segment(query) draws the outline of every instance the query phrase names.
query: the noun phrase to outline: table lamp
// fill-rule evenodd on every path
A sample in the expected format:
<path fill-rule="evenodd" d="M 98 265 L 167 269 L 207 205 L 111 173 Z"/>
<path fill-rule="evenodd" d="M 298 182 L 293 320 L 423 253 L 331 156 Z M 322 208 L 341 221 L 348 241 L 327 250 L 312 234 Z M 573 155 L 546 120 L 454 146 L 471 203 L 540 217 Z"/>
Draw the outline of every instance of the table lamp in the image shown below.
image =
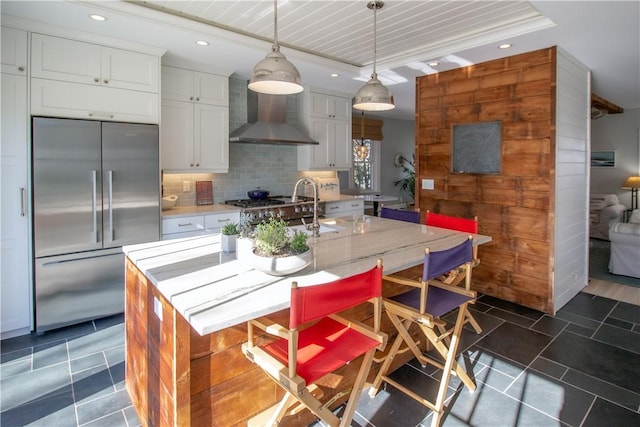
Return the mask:
<path fill-rule="evenodd" d="M 631 194 L 631 209 L 638 209 L 638 190 L 640 187 L 640 176 L 630 176 L 624 181 L 622 188 L 630 188 L 632 193 Z"/>

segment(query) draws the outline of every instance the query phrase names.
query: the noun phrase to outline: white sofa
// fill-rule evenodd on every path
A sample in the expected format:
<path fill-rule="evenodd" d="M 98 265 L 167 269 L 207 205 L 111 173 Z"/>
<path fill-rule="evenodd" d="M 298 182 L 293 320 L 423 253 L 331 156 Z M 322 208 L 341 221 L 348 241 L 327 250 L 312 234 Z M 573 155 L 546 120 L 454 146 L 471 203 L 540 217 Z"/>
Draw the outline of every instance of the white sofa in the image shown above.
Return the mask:
<path fill-rule="evenodd" d="M 640 209 L 637 209 L 632 212 L 628 223 L 614 222 L 609 229 L 609 237 L 611 241 L 611 252 L 609 266 L 609 271 L 614 274 L 640 278 Z"/>
<path fill-rule="evenodd" d="M 609 240 L 609 228 L 612 222 L 621 222 L 626 207 L 620 203 L 616 194 L 591 194 L 590 199 L 590 238 L 595 238 L 605 240 Z"/>

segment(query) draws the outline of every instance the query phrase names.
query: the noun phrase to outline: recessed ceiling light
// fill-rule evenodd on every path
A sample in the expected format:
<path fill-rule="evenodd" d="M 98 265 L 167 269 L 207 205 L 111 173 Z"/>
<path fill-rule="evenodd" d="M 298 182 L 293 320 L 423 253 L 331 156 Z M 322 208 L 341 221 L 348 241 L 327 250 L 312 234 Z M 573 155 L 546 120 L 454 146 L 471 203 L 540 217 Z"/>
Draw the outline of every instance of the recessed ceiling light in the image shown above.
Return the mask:
<path fill-rule="evenodd" d="M 437 61 L 431 61 L 433 62 L 429 62 L 428 65 L 432 67 L 438 66 L 439 64 L 439 62 Z"/>
<path fill-rule="evenodd" d="M 102 22 L 107 20 L 107 18 L 103 16 L 96 14 L 92 14 L 88 16 L 93 20 Z"/>
<path fill-rule="evenodd" d="M 331 73 L 330 76 L 333 77 L 339 77 L 339 74 L 337 73 Z"/>
<path fill-rule="evenodd" d="M 512 47 L 512 44 L 508 43 L 504 43 L 506 44 L 502 44 L 498 46 L 500 50 L 501 49 L 507 49 Z"/>
<path fill-rule="evenodd" d="M 197 45 L 202 46 L 208 46 L 209 44 L 210 43 L 204 40 L 197 40 L 196 43 Z"/>

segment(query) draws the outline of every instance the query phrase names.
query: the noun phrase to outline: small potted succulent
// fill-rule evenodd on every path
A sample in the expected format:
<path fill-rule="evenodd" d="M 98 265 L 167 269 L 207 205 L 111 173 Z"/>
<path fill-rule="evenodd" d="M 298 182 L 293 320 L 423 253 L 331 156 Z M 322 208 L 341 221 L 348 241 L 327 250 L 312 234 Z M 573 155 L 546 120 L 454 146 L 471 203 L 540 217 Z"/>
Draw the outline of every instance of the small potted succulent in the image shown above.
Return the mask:
<path fill-rule="evenodd" d="M 239 234 L 239 229 L 238 224 L 234 223 L 227 223 L 222 227 L 221 244 L 222 250 L 227 253 L 234 252 L 236 251 L 236 244 L 237 238 Z"/>
<path fill-rule="evenodd" d="M 309 265 L 313 259 L 313 252 L 307 244 L 307 233 L 296 231 L 292 233 L 285 221 L 279 218 L 271 217 L 256 226 L 253 237 L 255 249 L 253 251 L 252 263 L 255 268 L 266 273 L 274 275 L 285 275 L 293 273 L 302 269 Z"/>

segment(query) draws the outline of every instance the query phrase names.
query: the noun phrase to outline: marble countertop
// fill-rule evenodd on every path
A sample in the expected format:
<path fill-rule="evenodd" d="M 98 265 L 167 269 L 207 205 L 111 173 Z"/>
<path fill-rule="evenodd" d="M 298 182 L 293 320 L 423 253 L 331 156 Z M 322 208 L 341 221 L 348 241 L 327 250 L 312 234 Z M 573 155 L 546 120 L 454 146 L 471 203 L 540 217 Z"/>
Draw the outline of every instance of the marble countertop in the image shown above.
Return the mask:
<path fill-rule="evenodd" d="M 373 268 L 377 258 L 382 258 L 385 275 L 423 263 L 425 246 L 437 251 L 461 243 L 468 234 L 441 228 L 363 215 L 320 221 L 333 230 L 307 240 L 314 252 L 314 261 L 302 271 L 285 277 L 271 276 L 253 269 L 247 262 L 237 260 L 235 253 L 228 254 L 221 251 L 219 234 L 125 246 L 123 250 L 125 254 L 199 334 L 204 335 L 288 308 L 291 282 L 295 280 L 302 286 L 323 283 Z M 473 242 L 480 244 L 490 241 L 491 237 L 478 235 Z"/>
<path fill-rule="evenodd" d="M 214 204 L 210 205 L 176 206 L 170 209 L 162 211 L 162 218 L 183 217 L 230 212 L 240 212 L 240 208 L 224 204 Z"/>

